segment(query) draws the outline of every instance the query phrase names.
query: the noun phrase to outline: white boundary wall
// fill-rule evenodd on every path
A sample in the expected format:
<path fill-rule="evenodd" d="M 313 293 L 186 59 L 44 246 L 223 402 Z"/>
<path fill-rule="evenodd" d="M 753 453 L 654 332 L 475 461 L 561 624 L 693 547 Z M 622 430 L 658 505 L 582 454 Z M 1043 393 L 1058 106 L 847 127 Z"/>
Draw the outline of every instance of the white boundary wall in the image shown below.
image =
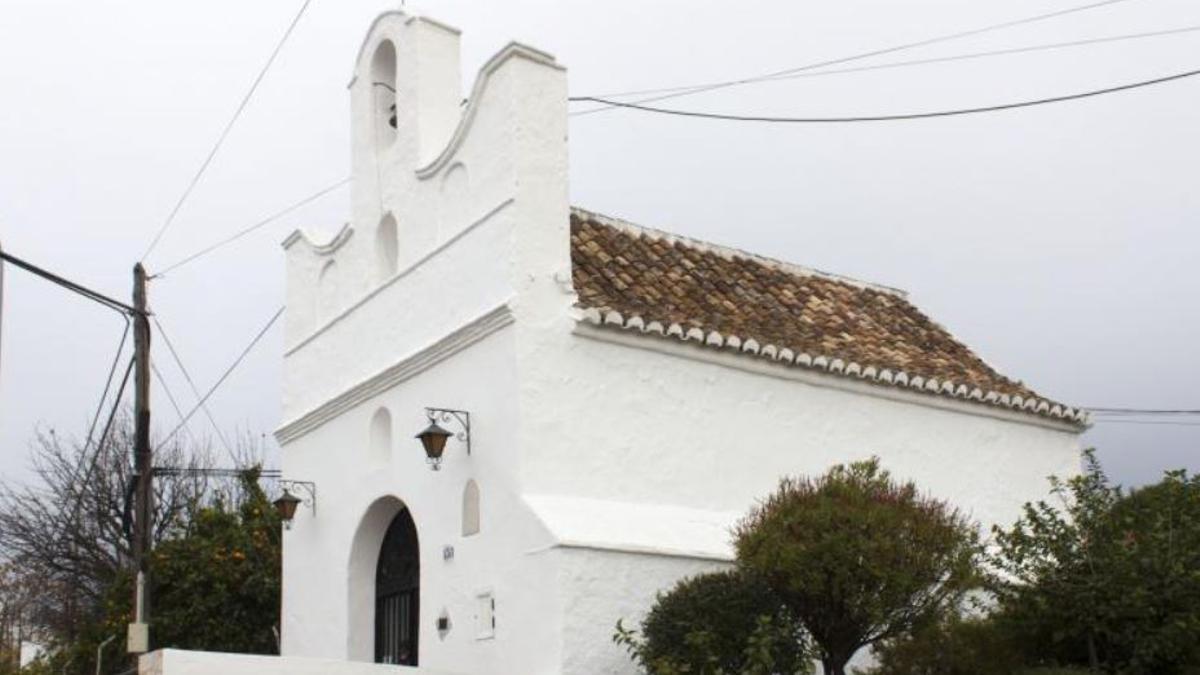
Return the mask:
<path fill-rule="evenodd" d="M 153 652 L 140 657 L 138 675 L 454 675 L 446 672 L 402 666 L 393 666 L 333 660 L 202 652 L 167 649 Z"/>

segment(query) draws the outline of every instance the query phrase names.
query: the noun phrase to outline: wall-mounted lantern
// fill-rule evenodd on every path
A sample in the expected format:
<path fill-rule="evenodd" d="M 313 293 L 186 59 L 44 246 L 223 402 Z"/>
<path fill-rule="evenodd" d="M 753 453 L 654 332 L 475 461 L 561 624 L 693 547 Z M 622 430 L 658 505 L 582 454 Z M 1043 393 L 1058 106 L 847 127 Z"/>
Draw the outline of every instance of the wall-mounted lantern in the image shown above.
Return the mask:
<path fill-rule="evenodd" d="M 305 504 L 311 508 L 315 517 L 316 509 L 316 488 L 315 483 L 303 481 L 280 480 L 280 484 L 284 489 L 283 494 L 273 502 L 279 514 L 285 528 L 290 530 L 299 504 Z M 299 497 L 293 494 L 292 489 L 303 493 L 304 497 Z"/>
<path fill-rule="evenodd" d="M 442 460 L 447 440 L 453 436 L 466 445 L 467 454 L 471 455 L 470 424 L 470 412 L 460 410 L 436 408 L 426 408 L 426 415 L 429 422 L 428 427 L 415 436 L 420 440 L 428 462 L 434 471 L 440 470 Z M 462 430 L 456 433 L 450 431 L 438 424 L 439 420 L 446 424 L 458 424 Z"/>

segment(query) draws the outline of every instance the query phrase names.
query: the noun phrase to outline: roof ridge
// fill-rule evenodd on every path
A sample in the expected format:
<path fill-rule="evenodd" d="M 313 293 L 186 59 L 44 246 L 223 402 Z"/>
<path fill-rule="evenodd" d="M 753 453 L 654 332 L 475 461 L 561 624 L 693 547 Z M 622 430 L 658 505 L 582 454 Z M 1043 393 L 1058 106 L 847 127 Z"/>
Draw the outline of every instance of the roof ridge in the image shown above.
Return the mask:
<path fill-rule="evenodd" d="M 575 206 L 571 206 L 572 214 L 637 235 L 684 245 L 700 251 L 709 252 L 728 258 L 735 257 L 752 261 L 785 272 L 801 276 L 813 276 L 840 283 L 884 293 L 905 300 L 909 299 L 909 293 L 902 289 L 826 271 L 751 252 L 734 247 L 714 243 L 685 236 L 664 230 L 645 226 L 622 219 Z"/>

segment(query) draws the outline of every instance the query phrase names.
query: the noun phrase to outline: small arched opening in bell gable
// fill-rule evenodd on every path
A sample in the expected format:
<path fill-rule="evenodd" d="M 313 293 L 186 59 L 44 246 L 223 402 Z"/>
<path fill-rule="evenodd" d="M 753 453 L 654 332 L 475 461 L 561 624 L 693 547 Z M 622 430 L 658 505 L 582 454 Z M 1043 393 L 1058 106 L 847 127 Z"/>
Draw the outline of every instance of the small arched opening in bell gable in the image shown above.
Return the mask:
<path fill-rule="evenodd" d="M 388 40 L 384 40 L 377 47 L 371 63 L 370 78 L 371 94 L 373 102 L 374 122 L 377 144 L 386 147 L 395 141 L 398 124 L 398 115 L 396 89 L 397 75 L 397 54 L 394 44 Z"/>
<path fill-rule="evenodd" d="M 316 290 L 314 294 L 315 302 L 314 312 L 317 324 L 319 325 L 329 318 L 335 313 L 338 303 L 338 269 L 335 260 L 328 260 L 322 265 L 317 279 Z"/>
<path fill-rule="evenodd" d="M 376 281 L 381 283 L 391 278 L 397 272 L 398 258 L 398 226 L 394 217 L 388 213 L 379 225 L 375 236 L 376 262 Z"/>

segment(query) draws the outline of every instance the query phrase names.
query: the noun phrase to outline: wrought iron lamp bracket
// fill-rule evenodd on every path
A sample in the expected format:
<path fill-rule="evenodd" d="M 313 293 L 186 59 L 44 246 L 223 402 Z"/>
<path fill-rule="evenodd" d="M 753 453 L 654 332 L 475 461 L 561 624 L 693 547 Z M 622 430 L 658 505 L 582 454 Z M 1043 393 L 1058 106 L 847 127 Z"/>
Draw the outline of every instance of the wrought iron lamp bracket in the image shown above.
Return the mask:
<path fill-rule="evenodd" d="M 302 503 L 310 508 L 314 516 L 316 516 L 316 495 L 317 491 L 315 483 L 310 481 L 304 481 L 280 479 L 278 482 L 283 489 L 295 495 L 300 499 Z"/>
<path fill-rule="evenodd" d="M 458 440 L 466 445 L 467 454 L 471 456 L 471 434 L 470 415 L 468 411 L 445 408 L 425 407 L 426 417 L 431 422 L 440 422 L 446 424 L 457 422 L 462 429 L 453 436 Z"/>

